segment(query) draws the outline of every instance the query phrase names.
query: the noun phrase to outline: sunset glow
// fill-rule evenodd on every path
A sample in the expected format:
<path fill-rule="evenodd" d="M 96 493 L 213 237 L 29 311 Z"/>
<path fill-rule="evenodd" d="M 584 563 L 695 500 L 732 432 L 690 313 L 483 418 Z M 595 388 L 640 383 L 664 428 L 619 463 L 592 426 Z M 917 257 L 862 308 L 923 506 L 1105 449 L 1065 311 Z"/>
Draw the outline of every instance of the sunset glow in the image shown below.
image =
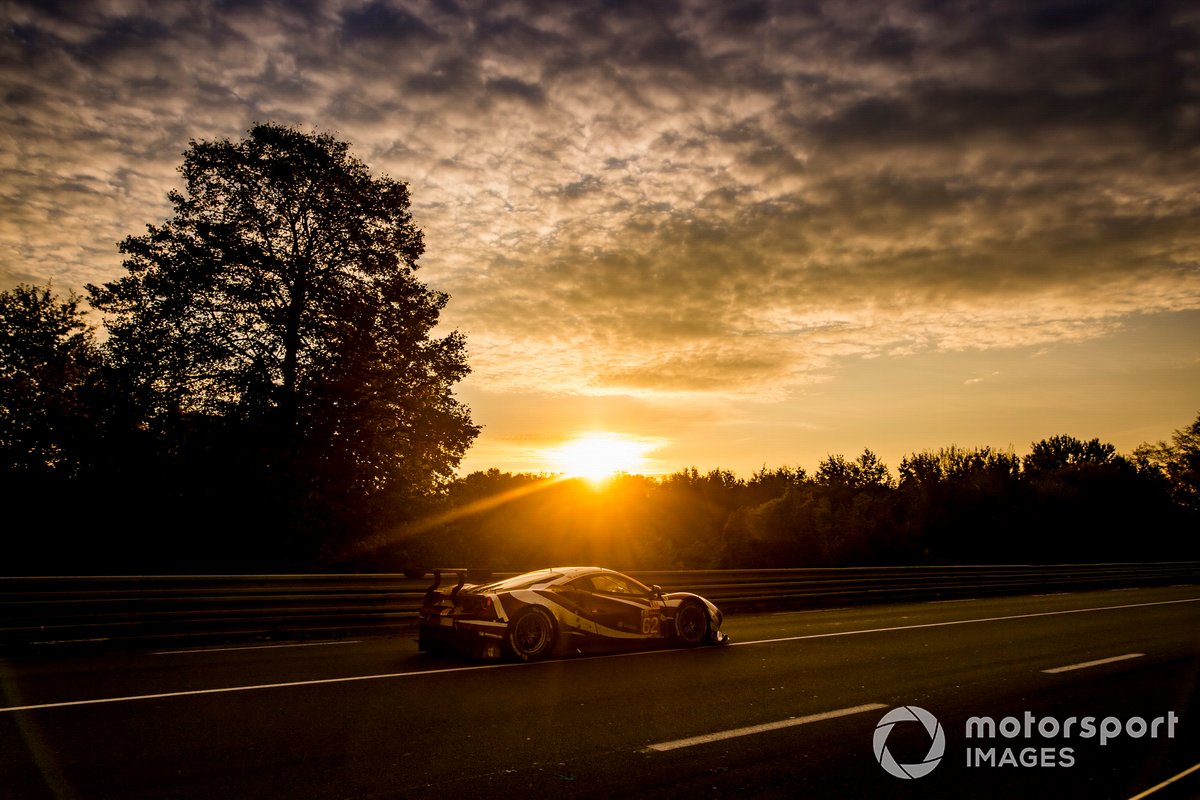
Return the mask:
<path fill-rule="evenodd" d="M 408 183 L 424 245 L 419 278 L 449 297 L 439 324 L 465 335 L 472 371 L 455 390 L 483 430 L 459 470 L 595 474 L 646 467 L 634 442 L 612 435 L 573 442 L 579 431 L 650 431 L 658 475 L 693 466 L 751 473 L 765 465 L 816 465 L 824 455 L 873 449 L 892 469 L 910 452 L 950 445 L 1023 449 L 1047 435 L 1098 437 L 1125 451 L 1167 436 L 1200 409 L 1200 149 L 1196 147 L 1195 50 L 1200 21 L 1186 1 L 956 4 L 822 0 L 810 3 L 604 2 L 443 4 L 421 0 L 204 3 L 50 3 L 18 0 L 6 4 L 0 31 L 0 287 L 51 281 L 61 293 L 112 280 L 123 272 L 117 242 L 163 220 L 188 141 L 240 137 L 255 121 L 270 121 L 336 134 L 374 173 Z"/>
<path fill-rule="evenodd" d="M 548 457 L 552 460 L 555 470 L 569 477 L 583 478 L 597 484 L 618 473 L 637 473 L 645 470 L 645 455 L 652 445 L 613 433 L 587 433 L 569 441 L 563 445 L 548 452 Z"/>

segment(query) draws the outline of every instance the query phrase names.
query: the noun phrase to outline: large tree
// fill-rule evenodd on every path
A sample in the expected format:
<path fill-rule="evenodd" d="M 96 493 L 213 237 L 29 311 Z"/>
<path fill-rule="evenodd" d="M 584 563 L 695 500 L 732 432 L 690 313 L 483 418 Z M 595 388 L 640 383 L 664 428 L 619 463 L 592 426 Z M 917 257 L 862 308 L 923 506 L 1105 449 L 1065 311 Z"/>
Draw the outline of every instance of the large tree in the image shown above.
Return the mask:
<path fill-rule="evenodd" d="M 412 220 L 407 184 L 375 176 L 333 136 L 260 123 L 242 140 L 191 141 L 181 167 L 186 189 L 169 193 L 173 217 L 120 244 L 127 275 L 102 287 L 88 286 L 93 304 L 106 314 L 107 351 L 151 428 L 168 440 L 199 431 L 204 440 L 234 434 L 243 457 L 261 462 L 263 479 L 283 488 L 293 510 L 309 518 L 317 507 L 333 526 L 380 511 L 381 498 L 394 505 L 397 495 L 417 495 L 448 479 L 478 431 L 451 387 L 468 374 L 464 338 L 458 332 L 432 335 L 449 296 L 426 286 L 415 277 L 423 236 Z"/>

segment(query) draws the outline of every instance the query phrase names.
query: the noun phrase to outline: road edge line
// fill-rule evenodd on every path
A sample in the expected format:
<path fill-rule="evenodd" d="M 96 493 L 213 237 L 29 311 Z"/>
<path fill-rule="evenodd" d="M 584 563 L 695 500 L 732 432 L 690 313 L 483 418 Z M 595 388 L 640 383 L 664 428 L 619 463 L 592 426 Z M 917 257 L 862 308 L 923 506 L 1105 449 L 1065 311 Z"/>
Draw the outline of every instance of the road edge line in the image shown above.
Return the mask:
<path fill-rule="evenodd" d="M 1140 793 L 1129 799 L 1131 800 L 1141 800 L 1166 787 L 1177 782 L 1200 769 L 1200 762 L 1155 786 Z"/>

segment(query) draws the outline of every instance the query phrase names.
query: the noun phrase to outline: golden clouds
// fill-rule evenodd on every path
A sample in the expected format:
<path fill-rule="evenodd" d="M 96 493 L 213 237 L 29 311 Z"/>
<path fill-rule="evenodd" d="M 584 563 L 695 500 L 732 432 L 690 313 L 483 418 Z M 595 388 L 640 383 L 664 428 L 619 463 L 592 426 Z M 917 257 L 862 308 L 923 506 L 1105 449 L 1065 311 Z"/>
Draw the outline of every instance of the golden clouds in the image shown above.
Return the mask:
<path fill-rule="evenodd" d="M 537 387 L 559 393 L 778 398 L 825 379 L 839 359 L 1080 341 L 1117 331 L 1129 316 L 1200 308 L 1200 213 L 1195 60 L 1200 32 L 1185 3 L 993 3 L 986 8 L 916 3 L 637 3 L 618 13 L 598 3 L 311 2 L 297 4 L 156 3 L 153 15 L 122 7 L 13 3 L 0 38 L 0 172 L 0 281 L 54 278 L 65 287 L 109 280 L 118 270 L 114 242 L 164 214 L 163 195 L 187 139 L 235 136 L 260 118 L 311 125 L 344 137 L 374 170 L 411 183 L 416 220 L 426 232 L 425 275 L 453 297 L 445 318 L 469 336 L 476 384 L 493 392 Z"/>

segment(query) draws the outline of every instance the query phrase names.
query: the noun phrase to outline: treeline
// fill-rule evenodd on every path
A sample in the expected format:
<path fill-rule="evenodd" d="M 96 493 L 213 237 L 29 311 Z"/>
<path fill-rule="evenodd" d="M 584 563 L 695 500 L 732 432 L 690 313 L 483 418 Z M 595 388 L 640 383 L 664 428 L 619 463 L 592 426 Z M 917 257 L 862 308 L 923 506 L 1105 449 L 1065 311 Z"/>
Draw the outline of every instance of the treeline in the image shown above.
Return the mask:
<path fill-rule="evenodd" d="M 559 564 L 597 564 L 627 569 L 692 569 L 967 563 L 1040 563 L 1199 559 L 1200 546 L 1200 417 L 1167 440 L 1120 455 L 1112 444 L 1060 435 L 1032 444 L 1028 453 L 953 446 L 911 454 L 893 471 L 868 449 L 854 459 L 829 455 L 810 473 L 800 467 L 765 468 L 744 479 L 727 470 L 688 469 L 660 478 L 623 474 L 598 487 L 586 481 L 491 470 L 438 481 L 474 433 L 452 404 L 420 411 L 449 425 L 425 444 L 367 433 L 395 427 L 423 407 L 400 390 L 373 398 L 353 382 L 311 383 L 298 393 L 294 420 L 281 427 L 278 401 L 243 388 L 237 400 L 215 410 L 163 405 L 163 377 L 139 382 L 132 368 L 148 366 L 116 350 L 129 340 L 112 334 L 102 343 L 86 322 L 77 297 L 58 298 L 48 289 L 23 286 L 0 294 L 0 502 L 4 509 L 0 574 L 288 571 L 398 571 L 416 566 L 461 565 L 507 571 Z M 431 470 L 429 451 L 444 461 Z M 448 397 L 443 377 L 432 382 Z"/>
<path fill-rule="evenodd" d="M 470 474 L 451 485 L 431 524 L 420 530 L 399 530 L 377 541 L 383 563 L 466 565 L 513 571 L 555 564 L 598 564 L 627 569 L 694 569 L 974 563 L 1052 563 L 1200 559 L 1200 418 L 1169 441 L 1140 447 L 1131 455 L 1120 455 L 1111 444 L 1059 435 L 1033 444 L 1026 456 L 990 448 L 946 447 L 905 456 L 894 475 L 869 449 L 853 460 L 837 454 L 823 460 L 812 475 L 801 468 L 764 469 L 743 480 L 727 470 L 685 470 L 659 479 L 633 475 L 618 476 L 599 489 L 584 481 L 490 471 Z"/>
<path fill-rule="evenodd" d="M 320 405 L 299 414 L 302 432 L 282 425 L 271 407 L 217 414 L 174 410 L 156 414 L 129 384 L 127 368 L 117 363 L 83 320 L 79 297 L 58 298 L 48 289 L 21 286 L 0 294 L 0 534 L 0 574 L 106 574 L 307 571 L 329 568 L 358 540 L 424 512 L 443 486 L 387 463 L 415 458 L 414 448 L 373 455 L 391 442 L 347 442 L 355 424 L 388 424 L 389 416 L 349 391 L 325 390 Z M 342 398 L 360 400 L 357 412 L 373 418 L 318 412 Z"/>

